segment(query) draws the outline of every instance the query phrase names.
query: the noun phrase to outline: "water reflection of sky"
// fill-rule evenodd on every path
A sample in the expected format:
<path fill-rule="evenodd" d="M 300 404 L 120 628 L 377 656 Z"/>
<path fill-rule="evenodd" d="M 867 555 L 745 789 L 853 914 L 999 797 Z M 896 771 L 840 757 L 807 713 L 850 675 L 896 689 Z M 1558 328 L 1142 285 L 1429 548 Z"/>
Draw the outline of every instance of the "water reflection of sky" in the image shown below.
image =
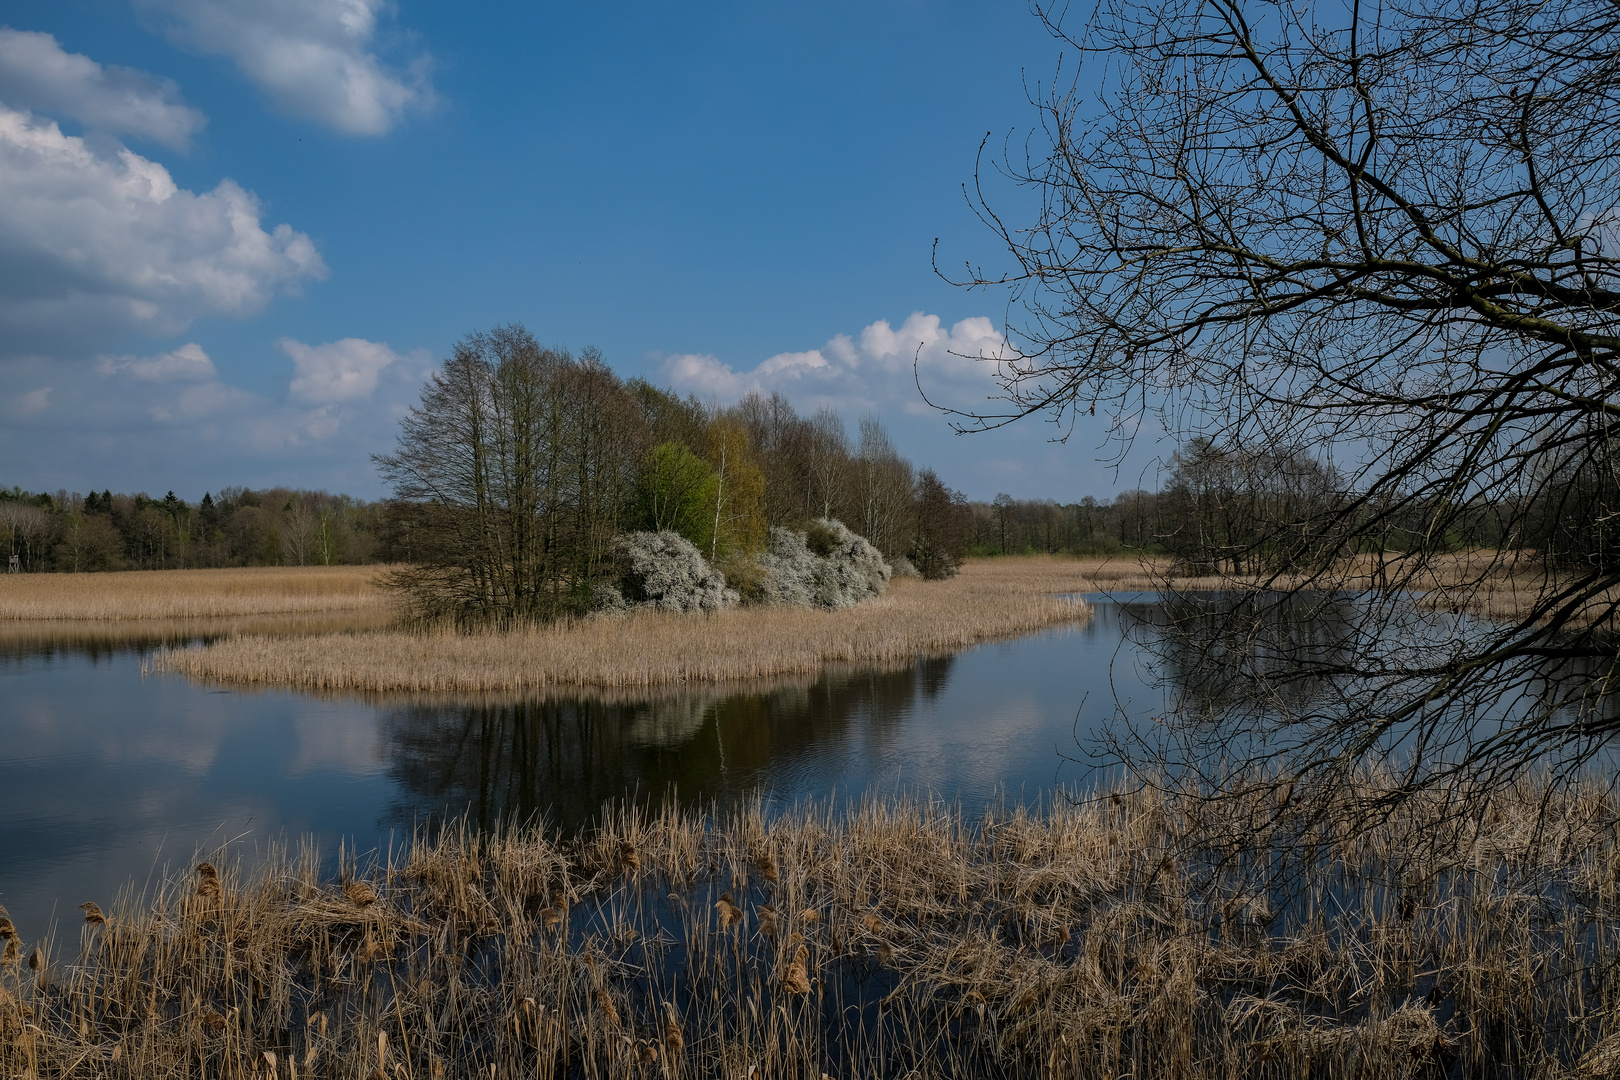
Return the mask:
<path fill-rule="evenodd" d="M 1092 624 L 989 645 L 889 672 L 847 672 L 762 689 L 692 690 L 657 702 L 564 702 L 480 707 L 322 699 L 284 692 L 227 692 L 171 678 L 142 678 L 140 648 L 17 650 L 0 657 L 0 898 L 29 937 L 88 898 L 106 904 L 116 892 L 224 843 L 247 855 L 309 834 L 331 856 L 342 838 L 366 852 L 397 843 L 419 820 L 463 812 L 485 821 L 541 813 L 558 825 L 582 824 L 606 798 L 676 792 L 683 802 L 704 804 L 763 794 L 776 801 L 923 790 L 970 807 L 1001 795 L 1029 801 L 1085 781 L 1089 767 L 1072 759 L 1116 701 L 1161 702 L 1133 655 L 1123 653 L 1120 609 L 1102 602 Z"/>

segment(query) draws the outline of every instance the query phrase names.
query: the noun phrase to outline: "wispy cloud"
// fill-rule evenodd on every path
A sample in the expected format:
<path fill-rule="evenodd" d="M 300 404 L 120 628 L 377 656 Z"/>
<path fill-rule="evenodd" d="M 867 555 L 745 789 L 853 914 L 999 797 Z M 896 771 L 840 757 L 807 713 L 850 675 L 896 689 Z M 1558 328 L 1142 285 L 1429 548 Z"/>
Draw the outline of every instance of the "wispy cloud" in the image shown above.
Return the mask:
<path fill-rule="evenodd" d="M 422 53 L 407 60 L 403 68 L 387 65 L 378 54 L 379 23 L 393 8 L 386 0 L 135 0 L 137 8 L 156 20 L 171 39 L 186 48 L 231 57 L 241 72 L 281 109 L 348 135 L 377 135 L 389 131 L 409 113 L 429 109 L 435 103 L 430 59 Z"/>
<path fill-rule="evenodd" d="M 98 357 L 96 367 L 101 375 L 125 374 L 136 380 L 146 382 L 194 381 L 215 379 L 216 370 L 212 360 L 200 346 L 194 343 L 188 343 L 172 351 L 147 358 L 128 355 Z"/>

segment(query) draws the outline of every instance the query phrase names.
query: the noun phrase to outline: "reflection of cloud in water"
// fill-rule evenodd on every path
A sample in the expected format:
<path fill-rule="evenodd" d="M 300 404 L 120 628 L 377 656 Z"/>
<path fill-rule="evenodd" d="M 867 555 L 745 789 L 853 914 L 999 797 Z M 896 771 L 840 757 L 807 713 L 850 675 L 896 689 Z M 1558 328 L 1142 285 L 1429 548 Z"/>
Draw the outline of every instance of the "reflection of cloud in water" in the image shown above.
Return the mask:
<path fill-rule="evenodd" d="M 291 718 L 297 748 L 285 771 L 290 778 L 320 772 L 362 775 L 378 772 L 384 768 L 384 755 L 376 723 L 372 716 L 352 710 L 312 707 L 296 714 Z"/>
<path fill-rule="evenodd" d="M 971 758 L 963 764 L 967 779 L 980 789 L 998 786 L 1015 772 L 1015 764 L 1027 755 L 1031 740 L 1049 726 L 1046 713 L 1038 703 L 1028 698 L 1018 698 L 1001 703 L 975 719 L 972 735 L 977 736 Z M 940 746 L 939 751 L 942 757 L 952 748 Z"/>
<path fill-rule="evenodd" d="M 110 767 L 161 763 L 195 775 L 208 771 L 215 761 L 231 721 L 224 707 L 179 709 L 139 724 L 124 723 L 113 714 L 114 703 L 99 703 L 89 708 L 66 708 L 41 698 L 18 702 L 9 711 L 7 727 L 21 760 L 93 759 L 97 764 Z"/>

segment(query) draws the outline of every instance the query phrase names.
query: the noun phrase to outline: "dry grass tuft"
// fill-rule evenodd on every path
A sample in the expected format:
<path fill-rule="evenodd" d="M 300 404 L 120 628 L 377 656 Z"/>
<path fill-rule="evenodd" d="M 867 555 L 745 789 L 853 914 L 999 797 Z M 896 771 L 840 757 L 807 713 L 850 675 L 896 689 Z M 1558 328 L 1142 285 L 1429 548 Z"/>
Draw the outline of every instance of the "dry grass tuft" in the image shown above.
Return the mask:
<path fill-rule="evenodd" d="M 155 655 L 150 669 L 223 684 L 284 686 L 338 693 L 537 693 L 559 686 L 617 689 L 813 674 L 838 664 L 890 664 L 1089 618 L 1089 607 L 1058 595 L 1097 590 L 1109 581 L 1109 563 L 1041 557 L 970 561 L 956 578 L 940 582 L 899 581 L 883 596 L 841 611 L 746 607 L 703 617 L 656 613 L 502 632 L 475 633 L 386 631 L 295 638 L 241 637 L 194 649 L 171 650 Z"/>
<path fill-rule="evenodd" d="M 35 971 L 0 968 L 0 1076 L 131 1078 L 262 1075 L 472 1077 L 1168 1076 L 1227 1077 L 1606 1076 L 1620 1058 L 1613 958 L 1620 943 L 1620 801 L 1604 787 L 1548 788 L 1531 782 L 1494 793 L 1450 833 L 1435 824 L 1460 820 L 1445 794 L 1413 800 L 1372 828 L 1293 833 L 1231 829 L 1235 817 L 1270 805 L 1262 793 L 1246 808 L 1130 791 L 1042 813 L 1000 810 L 973 821 L 933 803 L 870 802 L 841 813 L 811 806 L 773 819 L 750 807 L 719 821 L 669 808 L 651 817 L 611 809 L 598 832 L 569 839 L 539 832 L 481 836 L 455 828 L 418 840 L 401 861 L 344 877 L 376 897 L 363 907 L 318 875 L 314 852 L 272 859 L 249 879 L 224 862 L 216 901 L 199 901 L 188 874 L 139 904 L 126 899 L 57 961 L 35 946 Z M 781 925 L 779 937 L 734 932 L 768 907 Z M 757 872 L 761 847 L 776 853 L 776 882 Z M 636 848 L 640 870 L 624 874 L 624 846 Z M 1299 892 L 1276 885 L 1291 866 Z"/>
<path fill-rule="evenodd" d="M 284 567 L 92 573 L 0 575 L 0 620 L 69 620 L 80 621 L 224 619 L 260 615 L 304 615 L 362 611 L 390 614 L 390 598 L 376 583 L 388 567 L 366 566 Z"/>

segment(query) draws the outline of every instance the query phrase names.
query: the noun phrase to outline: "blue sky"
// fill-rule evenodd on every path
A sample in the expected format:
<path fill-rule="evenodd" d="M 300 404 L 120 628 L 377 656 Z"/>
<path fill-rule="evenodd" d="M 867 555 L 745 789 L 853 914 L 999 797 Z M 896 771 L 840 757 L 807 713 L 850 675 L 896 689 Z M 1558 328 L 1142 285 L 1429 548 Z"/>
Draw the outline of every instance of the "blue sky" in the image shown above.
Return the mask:
<path fill-rule="evenodd" d="M 1143 466 L 1166 448 L 1143 444 L 1116 478 L 1097 421 L 1058 446 L 1037 420 L 997 433 L 958 438 L 916 395 L 911 359 L 940 401 L 970 408 L 994 392 L 987 365 L 960 358 L 1000 348 L 1006 296 L 956 289 L 935 276 L 929 257 L 937 236 L 944 265 L 998 261 L 998 245 L 962 199 L 984 133 L 1020 135 L 1035 121 L 1024 82 L 1051 78 L 1059 52 L 1021 3 L 937 3 L 926 0 L 678 5 L 434 4 L 405 0 L 5 0 L 0 13 L 0 482 L 36 489 L 170 489 L 192 499 L 226 484 L 281 484 L 378 494 L 368 455 L 391 447 L 399 415 L 458 336 L 499 322 L 522 321 L 546 344 L 600 347 L 616 370 L 725 402 L 751 387 L 783 391 L 802 411 L 833 404 L 849 422 L 875 412 L 903 451 L 976 499 L 1008 493 L 1068 500 L 1154 480 Z"/>

